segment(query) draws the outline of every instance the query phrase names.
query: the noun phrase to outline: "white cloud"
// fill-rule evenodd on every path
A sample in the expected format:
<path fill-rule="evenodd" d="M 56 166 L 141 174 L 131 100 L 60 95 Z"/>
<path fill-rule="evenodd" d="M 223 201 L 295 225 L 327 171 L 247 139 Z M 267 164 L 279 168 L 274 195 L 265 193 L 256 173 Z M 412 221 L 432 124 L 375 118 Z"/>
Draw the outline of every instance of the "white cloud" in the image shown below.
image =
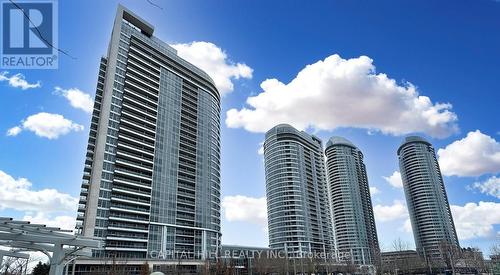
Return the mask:
<path fill-rule="evenodd" d="M 16 88 L 21 88 L 22 90 L 26 90 L 32 88 L 37 88 L 41 87 L 41 84 L 39 80 L 35 83 L 30 83 L 26 81 L 24 75 L 20 73 L 14 74 L 16 75 L 8 76 L 8 71 L 4 71 L 0 73 L 0 82 L 4 81 L 8 81 L 9 86 Z"/>
<path fill-rule="evenodd" d="M 408 233 L 413 234 L 411 222 L 410 218 L 407 218 L 404 223 L 401 229 L 405 232 Z"/>
<path fill-rule="evenodd" d="M 264 197 L 258 198 L 248 197 L 240 195 L 234 196 L 225 196 L 222 201 L 221 205 L 224 211 L 224 215 L 226 220 L 231 221 L 236 221 L 247 222 L 257 224 L 266 227 L 267 225 L 267 211 L 266 198 Z"/>
<path fill-rule="evenodd" d="M 260 142 L 259 145 L 258 152 L 257 150 L 258 155 L 264 155 L 264 142 Z"/>
<path fill-rule="evenodd" d="M 247 102 L 249 108 L 245 107 L 240 110 L 232 109 L 227 112 L 226 123 L 228 127 L 235 128 L 242 127 L 251 132 L 264 132 L 279 123 L 288 123 L 302 130 L 308 127 L 312 127 L 318 130 L 329 130 L 341 127 L 354 127 L 380 131 L 384 133 L 399 135 L 415 132 L 422 132 L 434 137 L 446 137 L 458 130 L 456 114 L 451 111 L 451 104 L 433 103 L 429 97 L 419 95 L 416 87 L 409 83 L 400 85 L 393 79 L 382 73 L 376 73 L 373 60 L 365 56 L 345 60 L 338 55 L 332 55 L 323 60 L 307 66 L 288 84 L 283 83 L 276 79 L 267 79 L 261 83 L 262 92 L 256 96 L 248 97 Z"/>
<path fill-rule="evenodd" d="M 493 176 L 483 182 L 475 182 L 472 186 L 472 187 L 477 189 L 482 193 L 490 195 L 500 199 L 500 178 L 495 176 Z"/>
<path fill-rule="evenodd" d="M 32 223 L 43 224 L 50 227 L 58 227 L 62 229 L 69 230 L 75 230 L 76 220 L 75 216 L 55 216 L 53 217 L 43 213 L 39 212 L 35 216 L 29 215 L 25 215 L 22 220 L 26 221 L 30 221 Z"/>
<path fill-rule="evenodd" d="M 492 202 L 484 202 L 482 201 L 478 203 L 469 202 L 463 206 L 454 205 L 450 205 L 459 240 L 464 240 L 488 237 L 494 237 L 496 233 L 494 227 L 494 225 L 500 224 L 500 203 Z M 374 205 L 374 211 L 375 217 L 377 222 L 390 222 L 398 220 L 405 220 L 400 229 L 400 230 L 408 233 L 412 233 L 412 229 L 407 208 L 403 201 L 395 200 L 392 205 Z"/>
<path fill-rule="evenodd" d="M 7 132 L 7 136 L 17 136 L 22 130 L 22 128 L 18 126 L 17 126 L 10 128 Z"/>
<path fill-rule="evenodd" d="M 399 171 L 395 171 L 391 176 L 387 177 L 383 176 L 383 180 L 384 179 L 392 186 L 396 188 L 403 188 L 403 184 L 400 172 Z"/>
<path fill-rule="evenodd" d="M 227 94 L 233 91 L 234 87 L 233 83 L 233 79 L 245 78 L 250 79 L 252 78 L 253 69 L 243 63 L 235 63 L 231 61 L 223 50 L 213 43 L 200 41 L 196 41 L 191 43 L 170 45 L 176 49 L 179 56 L 197 66 L 209 74 L 214 81 L 221 95 Z"/>
<path fill-rule="evenodd" d="M 373 196 L 381 193 L 381 191 L 376 187 L 373 186 L 368 189 L 370 189 L 370 193 L 372 197 Z"/>
<path fill-rule="evenodd" d="M 500 224 L 500 203 L 492 202 L 486 202 L 480 201 L 478 204 L 473 202 L 465 204 L 464 206 L 451 205 L 451 208 L 457 232 L 459 239 L 464 240 L 485 237 L 494 237 L 496 233 L 493 226 Z"/>
<path fill-rule="evenodd" d="M 0 170 L 0 210 L 7 209 L 12 209 L 20 211 L 34 211 L 48 213 L 63 211 L 71 211 L 76 210 L 77 204 L 77 199 L 68 194 L 62 193 L 54 189 L 47 189 L 35 190 L 30 182 L 24 178 L 18 178 L 16 179 L 3 171 Z"/>
<path fill-rule="evenodd" d="M 439 149 L 437 153 L 439 157 L 440 168 L 443 175 L 450 176 L 454 175 L 459 176 L 479 176 L 488 173 L 496 173 L 500 172 L 500 143 L 491 137 L 482 133 L 478 130 L 473 132 L 469 132 L 465 138 L 455 141 L 447 146 L 443 149 Z"/>
<path fill-rule="evenodd" d="M 50 139 L 57 139 L 59 136 L 67 134 L 72 131 L 79 131 L 83 130 L 83 126 L 63 117 L 62 115 L 43 112 L 41 112 L 30 116 L 22 121 L 21 125 L 11 128 L 7 131 L 7 135 L 14 136 L 18 134 L 23 130 L 28 130 L 34 132 L 37 136 L 44 137 Z"/>
<path fill-rule="evenodd" d="M 378 204 L 373 207 L 374 211 L 375 219 L 380 222 L 385 222 L 408 218 L 408 213 L 406 205 L 403 201 L 397 200 L 395 200 L 392 205 L 382 205 Z"/>
<path fill-rule="evenodd" d="M 92 113 L 94 103 L 90 95 L 82 91 L 77 88 L 63 89 L 59 87 L 55 87 L 55 89 L 54 93 L 60 95 L 61 95 L 67 99 L 72 107 L 83 110 L 84 111 L 88 113 Z"/>

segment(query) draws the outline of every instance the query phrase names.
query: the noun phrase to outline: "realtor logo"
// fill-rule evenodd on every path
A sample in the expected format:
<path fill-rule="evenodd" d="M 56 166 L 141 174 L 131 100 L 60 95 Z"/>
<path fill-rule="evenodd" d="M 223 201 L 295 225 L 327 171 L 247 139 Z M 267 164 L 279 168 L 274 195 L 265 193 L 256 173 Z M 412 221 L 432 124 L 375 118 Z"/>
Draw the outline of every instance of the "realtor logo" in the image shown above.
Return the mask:
<path fill-rule="evenodd" d="M 13 0 L 1 2 L 1 32 L 2 46 L 0 59 L 2 68 L 27 69 L 56 69 L 58 57 L 57 42 L 57 15 L 56 2 L 50 1 L 26 1 Z"/>

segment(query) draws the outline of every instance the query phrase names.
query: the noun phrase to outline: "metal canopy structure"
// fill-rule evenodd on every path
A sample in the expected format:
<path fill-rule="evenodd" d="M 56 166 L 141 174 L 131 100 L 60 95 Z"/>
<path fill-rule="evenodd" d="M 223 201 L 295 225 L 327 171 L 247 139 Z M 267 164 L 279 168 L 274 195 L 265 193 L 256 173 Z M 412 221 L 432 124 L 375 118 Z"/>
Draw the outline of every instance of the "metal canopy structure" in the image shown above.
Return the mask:
<path fill-rule="evenodd" d="M 24 254 L 17 251 L 38 251 L 43 253 L 48 256 L 50 263 L 50 275 L 62 275 L 64 267 L 67 262 L 71 261 L 80 256 L 91 256 L 91 249 L 100 248 L 102 245 L 100 241 L 95 239 L 74 235 L 72 230 L 65 230 L 55 227 L 51 227 L 41 224 L 32 224 L 27 221 L 19 221 L 4 217 L 0 217 L 0 245 L 15 250 L 9 251 L 15 255 Z"/>

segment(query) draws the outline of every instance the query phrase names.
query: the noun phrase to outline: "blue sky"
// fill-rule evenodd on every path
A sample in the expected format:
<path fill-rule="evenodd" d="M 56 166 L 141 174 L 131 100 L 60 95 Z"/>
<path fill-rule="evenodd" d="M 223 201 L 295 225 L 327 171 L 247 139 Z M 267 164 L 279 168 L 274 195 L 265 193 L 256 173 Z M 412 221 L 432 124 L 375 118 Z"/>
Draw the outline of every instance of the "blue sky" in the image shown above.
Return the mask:
<path fill-rule="evenodd" d="M 143 1 L 126 1 L 120 2 L 155 26 L 155 35 L 178 48 L 179 54 L 204 69 L 218 80 L 225 95 L 222 100 L 222 156 L 223 238 L 224 243 L 267 246 L 265 227 L 265 185 L 262 155 L 258 153 L 265 128 L 274 123 L 287 122 L 327 140 L 331 135 L 340 135 L 349 139 L 363 151 L 371 187 L 378 189 L 372 195 L 380 243 L 383 249 L 390 249 L 392 241 L 399 237 L 414 246 L 408 223 L 403 191 L 398 186 L 397 173 L 390 184 L 389 177 L 398 170 L 396 150 L 405 134 L 420 133 L 432 142 L 439 154 L 449 199 L 462 246 L 478 246 L 486 252 L 500 237 L 500 117 L 498 113 L 500 77 L 500 36 L 500 3 L 488 0 L 450 1 L 293 1 L 156 1 L 162 10 Z M 59 1 L 59 46 L 74 56 L 74 60 L 61 55 L 58 70 L 0 70 L 0 216 L 11 216 L 70 227 L 75 217 L 75 200 L 79 192 L 90 119 L 87 95 L 94 96 L 99 60 L 106 52 L 118 1 Z M 216 58 L 208 61 L 203 54 Z"/>

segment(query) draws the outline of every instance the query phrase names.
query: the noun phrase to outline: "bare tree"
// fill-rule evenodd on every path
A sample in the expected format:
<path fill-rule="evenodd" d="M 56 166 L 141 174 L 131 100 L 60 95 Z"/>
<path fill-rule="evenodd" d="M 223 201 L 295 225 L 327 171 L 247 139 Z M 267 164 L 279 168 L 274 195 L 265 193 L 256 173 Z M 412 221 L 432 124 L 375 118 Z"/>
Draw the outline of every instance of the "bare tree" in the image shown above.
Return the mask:
<path fill-rule="evenodd" d="M 24 273 L 22 272 L 27 270 L 28 259 L 24 259 L 12 257 L 6 257 L 3 262 L 3 267 L 0 271 L 4 271 L 3 272 L 2 274 L 9 275 L 19 275 Z"/>
<path fill-rule="evenodd" d="M 476 269 L 479 272 L 485 272 L 486 268 L 482 252 L 479 248 L 469 247 L 470 248 L 466 248 L 462 249 L 461 253 L 461 257 L 460 261 L 462 265 L 466 268 L 472 269 Z"/>
<path fill-rule="evenodd" d="M 261 253 L 263 254 L 259 257 L 253 260 L 253 271 L 258 274 L 267 274 L 272 272 L 273 263 L 274 259 L 272 259 L 268 258 L 267 254 Z"/>
<path fill-rule="evenodd" d="M 491 273 L 496 274 L 500 274 L 500 242 L 499 240 L 496 244 L 492 245 L 492 246 L 490 249 L 490 255 L 491 263 L 489 267 Z"/>
<path fill-rule="evenodd" d="M 457 261 L 459 260 L 461 256 L 461 252 L 460 247 L 445 240 L 441 240 L 439 244 L 439 249 L 441 254 L 441 258 L 448 269 L 451 269 L 453 274 L 455 274 L 455 269 Z"/>
<path fill-rule="evenodd" d="M 143 275 L 149 275 L 151 273 L 148 262 L 146 260 L 146 262 L 142 264 L 140 274 Z"/>
<path fill-rule="evenodd" d="M 491 256 L 495 256 L 500 257 L 500 242 L 497 243 L 491 246 L 490 250 L 490 254 Z"/>
<path fill-rule="evenodd" d="M 400 238 L 396 238 L 392 243 L 392 247 L 393 251 L 405 251 L 410 249 L 410 245 L 405 241 Z"/>

